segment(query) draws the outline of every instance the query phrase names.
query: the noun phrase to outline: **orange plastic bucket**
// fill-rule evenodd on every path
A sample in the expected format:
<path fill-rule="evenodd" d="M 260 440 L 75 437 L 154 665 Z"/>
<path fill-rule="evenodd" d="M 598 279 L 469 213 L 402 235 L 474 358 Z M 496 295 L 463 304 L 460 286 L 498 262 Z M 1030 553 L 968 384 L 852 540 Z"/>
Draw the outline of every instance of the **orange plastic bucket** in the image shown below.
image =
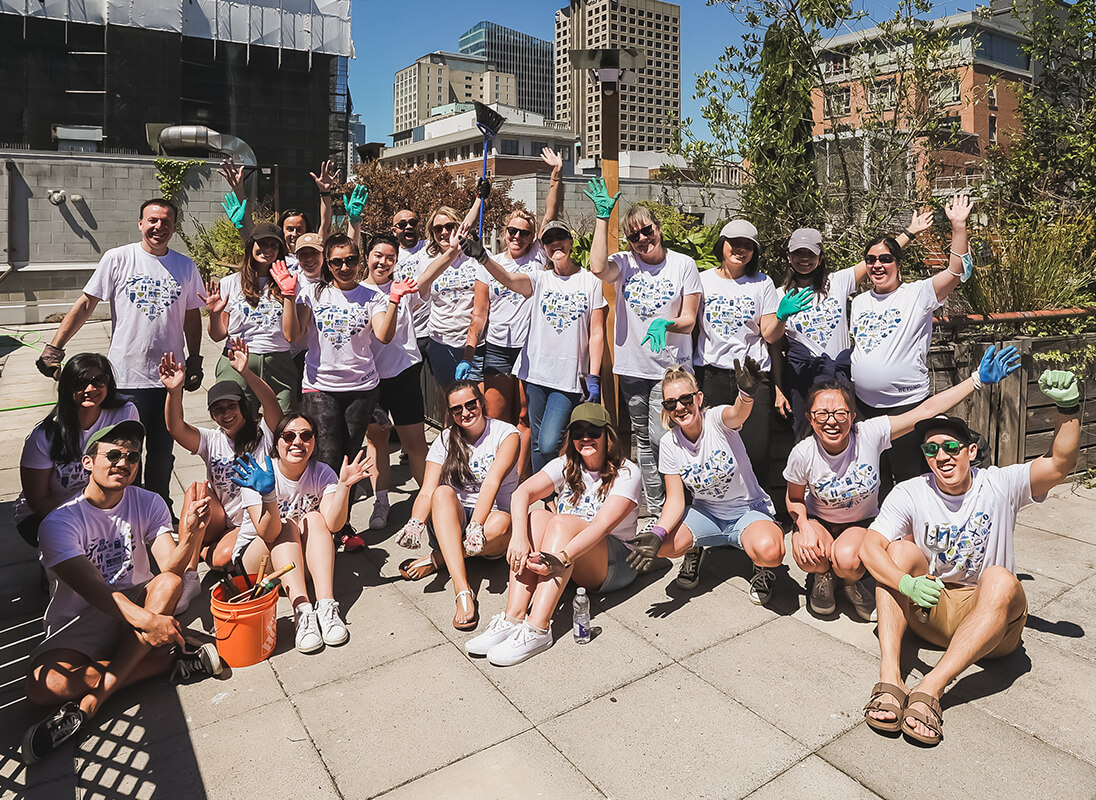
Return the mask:
<path fill-rule="evenodd" d="M 264 661 L 273 651 L 276 644 L 276 608 L 279 592 L 272 591 L 256 599 L 237 603 L 228 603 L 223 588 L 219 585 L 212 590 L 210 608 L 215 624 L 217 649 L 222 660 L 233 668 L 245 667 Z M 232 578 L 239 591 L 243 591 L 248 587 L 242 576 Z M 252 581 L 257 576 L 251 574 Z"/>

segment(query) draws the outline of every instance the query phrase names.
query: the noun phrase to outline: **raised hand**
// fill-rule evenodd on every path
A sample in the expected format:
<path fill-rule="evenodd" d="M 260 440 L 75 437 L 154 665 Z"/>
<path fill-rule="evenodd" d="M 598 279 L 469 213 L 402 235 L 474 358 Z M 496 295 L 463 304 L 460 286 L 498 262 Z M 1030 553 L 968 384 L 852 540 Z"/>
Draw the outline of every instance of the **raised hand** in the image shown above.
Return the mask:
<path fill-rule="evenodd" d="M 588 183 L 584 194 L 592 200 L 596 209 L 596 215 L 598 219 L 609 219 L 616 204 L 621 195 L 619 191 L 613 196 L 609 196 L 604 180 L 600 178 L 593 178 Z"/>
<path fill-rule="evenodd" d="M 321 165 L 320 174 L 318 177 L 315 173 L 309 172 L 321 194 L 329 194 L 334 191 L 339 182 L 341 170 L 337 168 L 334 161 L 330 160 L 326 160 Z"/>
<path fill-rule="evenodd" d="M 350 196 L 343 194 L 343 201 L 347 216 L 352 223 L 356 223 L 360 220 L 364 206 L 368 198 L 369 194 L 368 188 L 363 185 L 357 184 L 354 188 Z"/>
<path fill-rule="evenodd" d="M 553 171 L 562 169 L 563 161 L 561 154 L 546 146 L 542 148 L 541 155 L 542 161 L 553 168 Z"/>
<path fill-rule="evenodd" d="M 781 299 L 776 314 L 778 320 L 784 322 L 791 316 L 804 310 L 810 306 L 813 298 L 813 291 L 809 288 L 805 287 L 786 293 Z"/>
<path fill-rule="evenodd" d="M 173 353 L 166 353 L 162 357 L 158 370 L 160 381 L 169 391 L 174 391 L 182 388 L 185 380 L 185 370 L 183 366 L 177 362 Z"/>
<path fill-rule="evenodd" d="M 246 210 L 247 202 L 246 198 L 242 200 L 233 192 L 228 192 L 222 202 L 222 206 L 227 216 L 237 230 L 243 230 L 246 215 Z"/>
<path fill-rule="evenodd" d="M 189 392 L 197 391 L 201 386 L 204 375 L 202 364 L 203 364 L 203 357 L 199 354 L 192 354 L 187 357 L 185 363 L 185 370 L 184 389 Z"/>
<path fill-rule="evenodd" d="M 226 354 L 227 359 L 234 370 L 242 375 L 249 369 L 248 362 L 249 354 L 249 350 L 245 340 L 241 337 L 238 337 L 229 339 L 229 348 Z"/>
<path fill-rule="evenodd" d="M 284 297 L 292 298 L 296 297 L 298 283 L 296 276 L 290 273 L 285 261 L 279 260 L 270 266 L 270 274 Z"/>
<path fill-rule="evenodd" d="M 1042 392 L 1056 403 L 1060 411 L 1064 413 L 1076 413 L 1079 408 L 1079 384 L 1074 373 L 1067 370 L 1047 370 L 1039 377 L 1039 387 Z"/>
<path fill-rule="evenodd" d="M 264 500 L 271 499 L 276 487 L 276 481 L 271 460 L 268 455 L 263 455 L 263 465 L 256 462 L 248 453 L 236 459 L 234 466 L 234 473 L 231 480 L 235 485 L 253 490 L 262 496 Z"/>
<path fill-rule="evenodd" d="M 911 220 L 906 230 L 911 236 L 915 236 L 931 228 L 934 220 L 934 213 L 930 208 L 912 212 Z"/>
<path fill-rule="evenodd" d="M 945 214 L 952 223 L 952 227 L 961 226 L 965 226 L 967 220 L 973 208 L 973 202 L 969 196 L 964 194 L 956 194 L 945 204 Z"/>
<path fill-rule="evenodd" d="M 473 234 L 459 238 L 461 249 L 466 256 L 482 264 L 486 261 L 487 257 L 486 251 L 482 242 L 478 236 Z"/>
<path fill-rule="evenodd" d="M 235 164 L 234 160 L 230 157 L 225 157 L 221 162 L 219 166 L 219 172 L 234 192 L 238 187 L 242 185 L 244 178 L 244 166 Z"/>
<path fill-rule="evenodd" d="M 661 353 L 665 347 L 666 343 L 666 331 L 673 324 L 671 320 L 656 318 L 650 323 L 645 336 L 641 341 L 640 345 L 650 342 L 649 346 L 651 351 L 655 353 Z"/>
<path fill-rule="evenodd" d="M 356 455 L 354 460 L 350 462 L 345 455 L 339 474 L 339 483 L 349 487 L 354 485 L 367 476 L 369 471 L 373 465 L 373 460 L 367 454 L 365 449 L 361 449 Z"/>
<path fill-rule="evenodd" d="M 1019 368 L 1021 359 L 1018 351 L 1015 347 L 1009 346 L 996 353 L 996 347 L 992 345 L 985 351 L 980 364 L 978 373 L 980 381 L 984 384 L 996 384 L 1009 374 Z"/>
<path fill-rule="evenodd" d="M 42 354 L 35 362 L 35 364 L 40 373 L 47 377 L 58 380 L 63 366 L 64 350 L 51 344 L 47 344 L 43 347 Z"/>
<path fill-rule="evenodd" d="M 477 183 L 476 192 L 477 195 L 480 199 L 485 201 L 489 196 L 492 190 L 492 185 L 490 181 L 484 178 L 480 178 Z"/>
<path fill-rule="evenodd" d="M 761 371 L 758 363 L 747 355 L 742 365 L 737 358 L 733 361 L 737 386 L 739 393 L 750 399 L 756 394 L 761 382 Z"/>
<path fill-rule="evenodd" d="M 413 278 L 405 280 L 396 281 L 391 284 L 389 297 L 390 301 L 398 305 L 404 296 L 418 292 L 418 286 L 417 281 Z"/>
<path fill-rule="evenodd" d="M 215 278 L 211 278 L 206 287 L 206 293 L 203 298 L 207 311 L 210 315 L 219 313 L 225 310 L 227 303 L 227 299 L 220 294 L 219 280 Z"/>

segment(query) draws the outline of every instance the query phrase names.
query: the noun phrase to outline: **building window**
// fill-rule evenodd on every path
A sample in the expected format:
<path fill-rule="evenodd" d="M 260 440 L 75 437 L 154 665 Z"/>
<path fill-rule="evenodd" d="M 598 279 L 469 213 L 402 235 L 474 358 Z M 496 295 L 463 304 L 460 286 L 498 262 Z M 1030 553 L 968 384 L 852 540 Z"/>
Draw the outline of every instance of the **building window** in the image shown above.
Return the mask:
<path fill-rule="evenodd" d="M 504 139 L 500 141 L 500 152 L 504 155 L 519 155 L 519 144 L 518 140 Z"/>
<path fill-rule="evenodd" d="M 851 95 L 849 86 L 832 88 L 825 92 L 826 106 L 827 114 L 832 117 L 841 117 L 849 114 L 851 109 Z"/>
<path fill-rule="evenodd" d="M 873 84 L 870 88 L 870 96 L 869 101 L 872 106 L 884 110 L 893 109 L 895 106 L 895 85 L 893 81 L 887 80 Z"/>
<path fill-rule="evenodd" d="M 988 134 L 989 142 L 993 144 L 997 143 L 998 138 L 997 131 L 997 116 L 992 114 L 988 118 Z"/>
<path fill-rule="evenodd" d="M 987 94 L 987 102 L 990 110 L 997 110 L 997 95 L 995 86 L 989 86 Z"/>

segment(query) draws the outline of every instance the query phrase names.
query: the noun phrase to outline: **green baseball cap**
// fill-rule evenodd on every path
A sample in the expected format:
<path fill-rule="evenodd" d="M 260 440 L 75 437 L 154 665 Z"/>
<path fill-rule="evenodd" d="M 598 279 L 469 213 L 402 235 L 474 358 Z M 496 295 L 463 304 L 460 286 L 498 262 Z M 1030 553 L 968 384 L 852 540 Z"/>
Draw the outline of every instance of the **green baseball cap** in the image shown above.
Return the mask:
<path fill-rule="evenodd" d="M 137 420 L 127 420 L 102 428 L 94 432 L 89 439 L 85 448 L 85 455 L 91 455 L 95 452 L 98 442 L 108 437 L 122 438 L 143 444 L 143 440 L 145 436 L 145 427 Z"/>
<path fill-rule="evenodd" d="M 600 404 L 587 402 L 579 405 L 575 408 L 570 417 L 569 426 L 580 422 L 584 422 L 599 427 L 605 427 L 611 425 L 611 420 L 606 409 Z"/>

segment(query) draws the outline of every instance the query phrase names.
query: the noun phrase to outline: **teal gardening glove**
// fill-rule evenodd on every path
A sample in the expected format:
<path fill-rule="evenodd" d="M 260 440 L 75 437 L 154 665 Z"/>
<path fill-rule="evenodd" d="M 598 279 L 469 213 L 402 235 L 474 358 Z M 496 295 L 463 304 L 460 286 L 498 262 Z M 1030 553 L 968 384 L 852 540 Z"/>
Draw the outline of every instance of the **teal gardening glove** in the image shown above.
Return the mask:
<path fill-rule="evenodd" d="M 598 219 L 609 219 L 616 204 L 622 193 L 618 191 L 615 196 L 609 196 L 604 180 L 600 178 L 593 178 L 588 183 L 584 194 L 594 202 L 596 209 L 596 215 Z"/>
<path fill-rule="evenodd" d="M 237 230 L 242 230 L 245 220 L 247 200 L 240 200 L 234 192 L 229 192 L 222 203 L 222 207 L 230 220 Z"/>
<path fill-rule="evenodd" d="M 641 346 L 649 342 L 651 351 L 655 353 L 661 353 L 664 349 L 666 345 L 666 330 L 673 324 L 671 320 L 658 318 L 651 321 L 645 336 L 641 342 Z"/>
<path fill-rule="evenodd" d="M 778 320 L 784 322 L 791 316 L 804 310 L 810 306 L 813 296 L 813 291 L 809 288 L 802 288 L 786 293 L 781 299 L 776 314 Z"/>
<path fill-rule="evenodd" d="M 368 198 L 369 194 L 368 188 L 362 185 L 356 185 L 353 190 L 351 196 L 343 195 L 343 202 L 347 216 L 351 222 L 357 222 L 361 217 L 363 208 Z"/>

